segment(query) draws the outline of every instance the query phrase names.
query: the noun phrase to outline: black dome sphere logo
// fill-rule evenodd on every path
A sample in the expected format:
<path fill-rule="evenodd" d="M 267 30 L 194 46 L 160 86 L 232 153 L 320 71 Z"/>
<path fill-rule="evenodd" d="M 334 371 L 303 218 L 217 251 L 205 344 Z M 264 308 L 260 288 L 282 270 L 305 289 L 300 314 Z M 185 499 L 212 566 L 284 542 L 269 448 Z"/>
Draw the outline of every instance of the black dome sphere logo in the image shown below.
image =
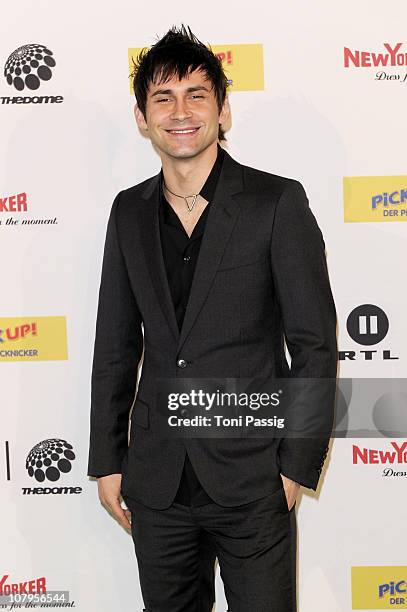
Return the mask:
<path fill-rule="evenodd" d="M 72 468 L 72 462 L 76 457 L 71 444 L 64 440 L 60 439 L 48 439 L 42 441 L 32 448 L 27 457 L 26 462 L 26 468 L 30 477 L 34 477 L 38 482 L 42 482 L 46 479 L 52 482 L 58 481 L 62 473 L 69 473 Z"/>
<path fill-rule="evenodd" d="M 36 90 L 40 87 L 41 81 L 49 81 L 52 77 L 52 69 L 56 64 L 52 51 L 43 45 L 37 44 L 30 44 L 19 47 L 11 53 L 6 62 L 4 69 L 4 75 L 9 85 L 13 85 L 19 92 L 27 88 L 30 90 Z"/>

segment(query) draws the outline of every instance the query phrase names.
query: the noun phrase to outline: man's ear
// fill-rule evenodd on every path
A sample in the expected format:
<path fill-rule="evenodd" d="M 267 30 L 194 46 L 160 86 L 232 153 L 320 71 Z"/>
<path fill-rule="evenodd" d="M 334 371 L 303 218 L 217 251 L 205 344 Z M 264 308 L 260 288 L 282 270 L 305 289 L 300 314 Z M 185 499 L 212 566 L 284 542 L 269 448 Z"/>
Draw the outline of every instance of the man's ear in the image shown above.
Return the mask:
<path fill-rule="evenodd" d="M 143 114 L 139 108 L 137 104 L 134 107 L 134 113 L 137 124 L 139 128 L 139 129 L 147 131 L 148 127 L 145 119 Z"/>
<path fill-rule="evenodd" d="M 224 102 L 221 110 L 219 116 L 219 123 L 222 124 L 228 123 L 230 119 L 231 112 L 228 94 L 226 94 Z"/>

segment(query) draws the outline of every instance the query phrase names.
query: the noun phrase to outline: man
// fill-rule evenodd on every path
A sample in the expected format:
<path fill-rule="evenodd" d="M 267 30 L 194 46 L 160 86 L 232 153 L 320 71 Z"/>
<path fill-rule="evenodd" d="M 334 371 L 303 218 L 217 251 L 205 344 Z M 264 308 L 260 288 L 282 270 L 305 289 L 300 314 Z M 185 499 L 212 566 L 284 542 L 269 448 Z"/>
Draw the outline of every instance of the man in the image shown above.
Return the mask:
<path fill-rule="evenodd" d="M 120 507 L 121 494 L 131 512 L 131 526 L 144 602 L 147 612 L 211 612 L 213 601 L 213 561 L 217 554 L 230 612 L 292 612 L 296 610 L 296 520 L 294 508 L 300 485 L 316 489 L 330 439 L 210 438 L 176 439 L 160 434 L 155 395 L 158 378 L 336 377 L 336 315 L 327 272 L 323 238 L 300 183 L 239 164 L 219 144 L 230 116 L 226 77 L 219 59 L 184 26 L 172 29 L 150 49 L 139 56 L 134 70 L 135 116 L 140 131 L 150 139 L 163 164 L 159 174 L 117 195 L 112 207 L 107 230 L 99 298 L 92 380 L 91 436 L 88 474 L 97 477 L 100 501 L 128 530 L 130 513 Z M 136 391 L 137 368 L 144 353 L 140 382 Z M 291 369 L 286 362 L 284 339 L 291 355 Z M 130 441 L 128 427 L 131 408 Z"/>

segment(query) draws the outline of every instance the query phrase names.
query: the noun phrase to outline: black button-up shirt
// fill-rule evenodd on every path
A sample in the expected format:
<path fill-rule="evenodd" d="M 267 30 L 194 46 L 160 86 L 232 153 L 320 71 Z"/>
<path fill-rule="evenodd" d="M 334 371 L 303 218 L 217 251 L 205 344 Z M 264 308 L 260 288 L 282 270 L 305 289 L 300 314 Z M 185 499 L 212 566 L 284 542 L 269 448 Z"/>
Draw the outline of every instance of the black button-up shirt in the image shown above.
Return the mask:
<path fill-rule="evenodd" d="M 159 220 L 162 251 L 177 321 L 180 331 L 182 326 L 189 296 L 193 277 L 209 210 L 209 207 L 215 191 L 221 170 L 224 157 L 224 152 L 218 143 L 218 151 L 217 158 L 205 183 L 201 190 L 200 194 L 208 203 L 199 218 L 189 238 L 179 218 L 164 196 L 162 185 L 163 174 L 161 170 L 161 182 L 159 216 Z M 186 455 L 183 473 L 178 491 L 174 501 L 182 504 L 198 506 L 213 502 L 205 491 L 197 478 L 187 453 Z"/>

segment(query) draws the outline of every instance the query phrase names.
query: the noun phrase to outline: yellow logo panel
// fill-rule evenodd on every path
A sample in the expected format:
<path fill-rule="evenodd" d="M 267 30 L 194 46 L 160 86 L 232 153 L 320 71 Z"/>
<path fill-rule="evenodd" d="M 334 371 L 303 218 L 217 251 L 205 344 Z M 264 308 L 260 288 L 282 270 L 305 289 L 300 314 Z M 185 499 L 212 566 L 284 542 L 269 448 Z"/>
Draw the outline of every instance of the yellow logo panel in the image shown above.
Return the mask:
<path fill-rule="evenodd" d="M 0 318 L 0 362 L 9 361 L 29 361 L 68 360 L 67 343 L 66 318 L 62 316 L 51 316 L 49 317 L 26 317 Z"/>
<path fill-rule="evenodd" d="M 225 72 L 230 84 L 227 91 L 255 91 L 264 90 L 264 77 L 263 44 L 232 44 L 230 45 L 211 45 L 211 49 L 222 61 Z M 133 63 L 132 58 L 136 59 L 142 48 L 129 48 L 128 52 L 129 70 L 129 75 L 133 69 Z M 133 95 L 131 78 L 130 80 L 130 90 Z"/>
<path fill-rule="evenodd" d="M 351 568 L 352 592 L 352 609 L 357 610 L 402 610 L 407 609 L 407 566 L 357 566 Z"/>
<path fill-rule="evenodd" d="M 343 182 L 344 204 L 344 220 L 349 223 L 356 222 L 398 222 L 407 221 L 407 175 L 399 176 L 370 176 L 344 177 Z"/>

